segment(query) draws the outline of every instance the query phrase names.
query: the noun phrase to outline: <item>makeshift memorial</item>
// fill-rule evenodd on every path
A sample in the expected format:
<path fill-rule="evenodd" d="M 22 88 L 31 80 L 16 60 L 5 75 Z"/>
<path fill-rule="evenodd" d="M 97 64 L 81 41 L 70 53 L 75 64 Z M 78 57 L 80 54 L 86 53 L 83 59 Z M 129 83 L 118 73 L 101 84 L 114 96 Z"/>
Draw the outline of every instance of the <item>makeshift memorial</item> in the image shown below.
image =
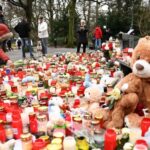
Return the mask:
<path fill-rule="evenodd" d="M 150 44 L 149 45 L 150 37 L 148 36 L 144 38 L 142 38 L 140 39 L 137 46 L 135 48 L 133 52 L 132 59 L 132 61 L 133 73 L 130 74 L 123 78 L 116 86 L 116 88 L 120 89 L 122 92 L 123 93 L 121 97 L 117 102 L 117 103 L 111 113 L 110 112 L 111 117 L 111 121 L 107 124 L 107 128 L 109 128 L 114 127 L 119 128 L 123 127 L 124 121 L 124 117 L 129 114 L 135 111 L 136 107 L 139 102 L 139 100 L 143 102 L 144 106 L 148 108 L 150 107 L 149 104 L 148 100 L 150 96 L 149 97 L 149 92 L 148 92 L 150 87 L 149 84 L 149 79 L 150 75 L 149 71 L 150 70 L 145 68 L 149 68 L 149 63 L 148 65 L 147 57 L 150 57 L 150 50 L 149 52 Z"/>

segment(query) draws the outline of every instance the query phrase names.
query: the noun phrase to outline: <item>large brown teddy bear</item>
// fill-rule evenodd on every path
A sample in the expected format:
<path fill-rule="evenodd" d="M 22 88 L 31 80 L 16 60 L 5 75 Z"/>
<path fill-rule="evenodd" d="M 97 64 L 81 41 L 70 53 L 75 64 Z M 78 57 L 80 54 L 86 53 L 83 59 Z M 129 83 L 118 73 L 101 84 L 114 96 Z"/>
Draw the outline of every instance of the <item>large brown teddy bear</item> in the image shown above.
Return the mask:
<path fill-rule="evenodd" d="M 131 65 L 133 72 L 128 75 L 121 80 L 116 86 L 116 88 L 119 88 L 122 93 L 121 98 L 114 104 L 114 108 L 110 111 L 110 117 L 108 117 L 107 122 L 106 128 L 119 128 L 123 127 L 124 123 L 124 120 L 125 116 L 130 114 L 134 112 L 139 102 L 143 103 L 144 106 L 150 110 L 150 36 L 146 36 L 146 37 L 140 39 L 138 43 L 133 52 Z"/>

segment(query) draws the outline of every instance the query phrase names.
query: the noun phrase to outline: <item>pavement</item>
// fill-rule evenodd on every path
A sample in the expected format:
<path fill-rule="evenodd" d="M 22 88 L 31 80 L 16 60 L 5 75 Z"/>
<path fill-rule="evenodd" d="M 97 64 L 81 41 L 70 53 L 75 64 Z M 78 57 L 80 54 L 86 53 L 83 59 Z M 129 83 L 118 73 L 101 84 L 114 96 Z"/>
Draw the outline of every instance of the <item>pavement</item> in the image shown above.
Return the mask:
<path fill-rule="evenodd" d="M 76 52 L 76 48 L 59 48 L 49 47 L 48 50 L 48 54 L 65 53 L 68 52 Z M 15 50 L 7 52 L 8 55 L 12 61 L 16 61 L 17 60 L 22 59 L 22 51 L 20 50 Z M 36 49 L 34 49 L 34 53 L 33 53 L 36 59 L 37 58 L 39 57 L 42 56 L 41 52 L 39 52 L 37 53 Z M 26 57 L 29 58 L 30 58 L 30 57 L 29 53 L 26 53 Z M 81 53 L 82 51 L 82 47 L 80 51 Z M 88 48 L 87 51 L 89 51 Z"/>

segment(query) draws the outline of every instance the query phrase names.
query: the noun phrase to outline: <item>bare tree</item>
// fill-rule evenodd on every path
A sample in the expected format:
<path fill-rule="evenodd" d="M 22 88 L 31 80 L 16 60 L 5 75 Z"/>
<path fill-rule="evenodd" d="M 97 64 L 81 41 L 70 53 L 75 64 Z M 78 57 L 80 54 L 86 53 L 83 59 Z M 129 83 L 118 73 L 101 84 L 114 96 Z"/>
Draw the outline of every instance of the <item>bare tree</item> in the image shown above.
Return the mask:
<path fill-rule="evenodd" d="M 33 13 L 32 8 L 32 4 L 34 0 L 9 0 L 7 1 L 14 5 L 20 7 L 22 7 L 25 12 L 28 22 L 31 23 L 31 21 Z"/>
<path fill-rule="evenodd" d="M 67 43 L 68 47 L 72 47 L 74 44 L 74 24 L 75 14 L 76 0 L 70 0 L 68 6 L 69 20 L 69 27 L 68 31 L 69 29 L 68 34 L 68 45 Z"/>
<path fill-rule="evenodd" d="M 149 5 L 145 6 L 142 6 L 140 9 L 139 13 L 138 14 L 137 21 L 140 33 L 142 36 L 149 35 L 150 35 L 150 8 L 148 7 Z"/>

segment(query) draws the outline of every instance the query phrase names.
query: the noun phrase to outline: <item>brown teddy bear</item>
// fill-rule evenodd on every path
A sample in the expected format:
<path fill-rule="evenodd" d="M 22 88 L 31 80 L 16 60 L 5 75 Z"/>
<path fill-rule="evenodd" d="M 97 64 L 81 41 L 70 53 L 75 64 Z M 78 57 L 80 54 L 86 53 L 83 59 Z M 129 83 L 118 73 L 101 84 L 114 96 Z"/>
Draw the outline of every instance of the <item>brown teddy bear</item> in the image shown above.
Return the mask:
<path fill-rule="evenodd" d="M 150 36 L 146 36 L 146 37 L 140 39 L 138 43 L 133 52 L 131 65 L 133 72 L 128 75 L 121 80 L 116 86 L 115 88 L 118 88 L 121 92 L 121 98 L 119 98 L 116 102 L 115 100 L 114 107 L 110 111 L 110 115 L 107 120 L 109 119 L 108 123 L 106 124 L 106 128 L 122 128 L 124 124 L 124 120 L 125 116 L 130 114 L 134 112 L 136 108 L 138 103 L 143 103 L 144 106 L 150 110 Z"/>

